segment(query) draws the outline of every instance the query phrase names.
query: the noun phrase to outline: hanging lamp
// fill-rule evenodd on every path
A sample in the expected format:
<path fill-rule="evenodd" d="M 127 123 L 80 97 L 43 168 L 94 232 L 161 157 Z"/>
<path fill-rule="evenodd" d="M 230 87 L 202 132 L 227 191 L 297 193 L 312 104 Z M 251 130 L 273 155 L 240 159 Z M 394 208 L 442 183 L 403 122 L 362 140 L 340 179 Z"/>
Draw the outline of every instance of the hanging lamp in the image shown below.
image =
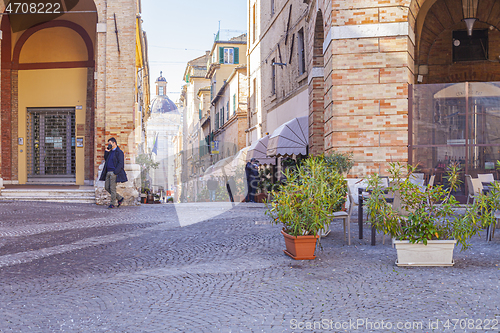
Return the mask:
<path fill-rule="evenodd" d="M 467 29 L 468 35 L 470 36 L 472 35 L 474 23 L 477 21 L 477 12 L 478 0 L 462 0 L 463 12 L 464 19 L 462 20 L 465 22 Z"/>

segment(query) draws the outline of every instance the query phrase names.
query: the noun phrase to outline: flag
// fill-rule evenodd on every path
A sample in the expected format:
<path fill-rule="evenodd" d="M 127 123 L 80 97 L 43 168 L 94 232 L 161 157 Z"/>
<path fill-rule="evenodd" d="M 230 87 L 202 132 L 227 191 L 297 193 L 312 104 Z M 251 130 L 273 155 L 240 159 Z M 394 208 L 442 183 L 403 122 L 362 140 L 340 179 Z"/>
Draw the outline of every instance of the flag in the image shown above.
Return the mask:
<path fill-rule="evenodd" d="M 157 156 L 158 144 L 158 133 L 156 133 L 156 135 L 153 145 L 152 153 L 156 154 Z"/>

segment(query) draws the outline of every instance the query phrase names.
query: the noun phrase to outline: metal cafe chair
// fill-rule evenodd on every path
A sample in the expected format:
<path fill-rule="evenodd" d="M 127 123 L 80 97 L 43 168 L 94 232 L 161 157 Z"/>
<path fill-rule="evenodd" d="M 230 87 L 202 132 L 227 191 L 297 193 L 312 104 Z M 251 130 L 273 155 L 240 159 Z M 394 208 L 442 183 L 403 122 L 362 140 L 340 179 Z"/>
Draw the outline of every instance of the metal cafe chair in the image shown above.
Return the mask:
<path fill-rule="evenodd" d="M 433 176 L 430 176 L 429 181 L 427 185 L 428 186 L 433 187 L 435 179 L 435 175 L 431 175 Z"/>
<path fill-rule="evenodd" d="M 495 181 L 493 174 L 489 173 L 487 174 L 478 174 L 478 179 L 483 183 L 490 183 Z"/>
<path fill-rule="evenodd" d="M 347 230 L 347 241 L 348 245 L 351 245 L 350 223 L 350 218 L 352 211 L 354 204 L 355 206 L 350 190 L 348 186 L 348 191 L 349 207 L 347 211 L 348 212 L 341 210 L 342 211 L 333 212 L 333 219 L 343 219 L 343 226 L 344 242 L 346 239 L 346 228 Z"/>
<path fill-rule="evenodd" d="M 466 183 L 467 183 L 468 193 L 467 203 L 468 205 L 470 199 L 474 200 L 476 196 L 477 196 L 482 193 L 483 186 L 479 178 L 474 179 L 469 175 L 465 175 Z"/>
<path fill-rule="evenodd" d="M 348 231 L 348 245 L 351 245 L 350 228 L 350 216 L 352 212 L 352 209 L 355 204 L 350 196 L 349 187 L 348 188 L 348 193 L 347 198 L 349 202 L 349 207 L 347 211 L 347 212 L 343 210 L 335 212 L 332 213 L 332 219 L 343 219 L 343 224 L 344 242 L 346 239 L 346 228 Z M 321 237 L 326 237 L 330 232 L 330 228 L 329 226 L 322 230 L 320 232 Z"/>
<path fill-rule="evenodd" d="M 494 236 L 494 232 L 496 228 L 496 226 L 500 221 L 500 210 L 496 210 L 494 213 L 494 218 L 496 219 L 496 223 L 493 224 L 489 226 L 488 227 L 487 233 L 488 233 L 487 237 L 487 241 L 491 241 L 491 240 Z"/>

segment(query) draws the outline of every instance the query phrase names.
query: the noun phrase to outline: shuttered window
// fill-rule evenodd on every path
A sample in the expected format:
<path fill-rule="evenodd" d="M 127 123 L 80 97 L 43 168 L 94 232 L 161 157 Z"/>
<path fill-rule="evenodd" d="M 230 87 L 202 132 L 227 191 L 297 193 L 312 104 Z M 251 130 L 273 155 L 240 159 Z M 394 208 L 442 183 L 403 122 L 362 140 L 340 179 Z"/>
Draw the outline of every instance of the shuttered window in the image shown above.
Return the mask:
<path fill-rule="evenodd" d="M 224 47 L 219 47 L 219 63 L 222 64 L 224 63 L 224 56 L 225 50 L 224 52 Z"/>
<path fill-rule="evenodd" d="M 234 64 L 239 64 L 239 48 L 233 48 L 234 52 Z"/>
<path fill-rule="evenodd" d="M 239 64 L 239 48 L 238 48 L 219 47 L 219 63 L 222 64 Z"/>

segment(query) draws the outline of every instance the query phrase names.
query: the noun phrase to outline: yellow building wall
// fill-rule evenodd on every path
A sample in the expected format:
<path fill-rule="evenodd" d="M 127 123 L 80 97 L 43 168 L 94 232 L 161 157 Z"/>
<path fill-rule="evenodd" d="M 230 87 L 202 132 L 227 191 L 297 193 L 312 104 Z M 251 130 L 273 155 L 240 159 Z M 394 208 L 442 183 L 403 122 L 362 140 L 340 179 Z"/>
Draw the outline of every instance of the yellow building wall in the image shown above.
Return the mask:
<path fill-rule="evenodd" d="M 19 61 L 21 63 L 63 62 L 76 61 L 88 61 L 88 56 L 87 47 L 79 34 L 73 30 L 65 27 L 55 27 L 41 30 L 33 34 L 24 44 L 20 54 Z"/>
<path fill-rule="evenodd" d="M 76 68 L 74 69 L 24 70 L 19 72 L 19 91 L 18 95 L 19 107 L 18 127 L 19 129 L 18 136 L 24 138 L 24 144 L 18 146 L 18 156 L 19 184 L 25 184 L 27 181 L 27 153 L 26 149 L 27 137 L 27 108 L 32 107 L 70 107 L 83 106 L 75 111 L 75 127 L 79 124 L 85 124 L 86 96 L 87 90 L 87 68 Z M 75 158 L 76 166 L 75 170 L 76 174 L 76 185 L 84 185 L 84 157 L 85 141 L 84 147 L 76 148 L 76 154 Z"/>

